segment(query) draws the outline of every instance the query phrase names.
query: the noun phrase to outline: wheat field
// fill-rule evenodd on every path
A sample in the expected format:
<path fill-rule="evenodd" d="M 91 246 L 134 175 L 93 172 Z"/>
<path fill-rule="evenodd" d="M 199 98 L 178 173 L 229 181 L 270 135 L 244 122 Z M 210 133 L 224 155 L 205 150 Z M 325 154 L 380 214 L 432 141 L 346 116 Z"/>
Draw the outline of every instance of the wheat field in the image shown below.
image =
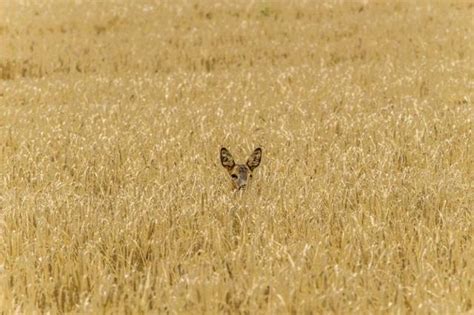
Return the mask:
<path fill-rule="evenodd" d="M 465 314 L 473 312 L 474 286 L 473 206 L 474 202 L 473 98 L 474 94 L 474 4 L 470 2 L 212 1 L 22 1 L 0 1 L 0 313 L 189 314 L 241 313 L 246 314 Z M 228 147 L 238 162 L 243 162 L 256 146 L 263 149 L 262 163 L 255 171 L 251 187 L 235 193 L 218 157 L 221 146 Z"/>

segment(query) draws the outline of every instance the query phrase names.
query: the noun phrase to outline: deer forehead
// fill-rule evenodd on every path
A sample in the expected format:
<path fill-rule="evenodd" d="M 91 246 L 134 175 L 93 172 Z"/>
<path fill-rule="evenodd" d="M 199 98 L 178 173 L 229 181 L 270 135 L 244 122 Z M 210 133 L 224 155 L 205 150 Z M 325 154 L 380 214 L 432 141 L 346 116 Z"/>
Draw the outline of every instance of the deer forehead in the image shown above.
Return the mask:
<path fill-rule="evenodd" d="M 251 173 L 251 171 L 248 166 L 247 166 L 243 164 L 236 164 L 231 171 L 232 174 L 239 174 L 241 175 Z"/>

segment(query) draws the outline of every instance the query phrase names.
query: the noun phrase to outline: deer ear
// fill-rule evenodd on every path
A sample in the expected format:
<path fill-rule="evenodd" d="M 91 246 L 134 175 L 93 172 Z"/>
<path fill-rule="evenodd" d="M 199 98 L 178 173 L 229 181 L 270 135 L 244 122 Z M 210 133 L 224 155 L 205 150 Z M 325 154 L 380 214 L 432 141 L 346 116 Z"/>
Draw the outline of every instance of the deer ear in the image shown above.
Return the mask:
<path fill-rule="evenodd" d="M 231 154 L 227 149 L 223 147 L 220 151 L 220 159 L 223 167 L 224 167 L 230 171 L 235 165 L 234 159 L 233 158 Z"/>
<path fill-rule="evenodd" d="M 246 163 L 247 165 L 250 169 L 252 171 L 257 167 L 258 167 L 261 161 L 262 153 L 262 149 L 260 148 L 256 148 L 250 156 Z"/>

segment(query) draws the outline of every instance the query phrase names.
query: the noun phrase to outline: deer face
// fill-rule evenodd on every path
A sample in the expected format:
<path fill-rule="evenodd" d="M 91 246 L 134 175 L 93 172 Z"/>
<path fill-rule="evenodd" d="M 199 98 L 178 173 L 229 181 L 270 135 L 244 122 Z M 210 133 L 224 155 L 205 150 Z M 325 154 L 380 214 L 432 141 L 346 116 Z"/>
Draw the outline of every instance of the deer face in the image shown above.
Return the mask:
<path fill-rule="evenodd" d="M 234 188 L 238 190 L 245 189 L 247 185 L 252 177 L 252 173 L 255 168 L 259 166 L 261 160 L 262 152 L 261 148 L 257 148 L 250 156 L 245 164 L 236 164 L 230 152 L 225 148 L 221 148 L 220 152 L 220 156 L 221 162 L 224 168 L 226 168 L 231 178 Z"/>

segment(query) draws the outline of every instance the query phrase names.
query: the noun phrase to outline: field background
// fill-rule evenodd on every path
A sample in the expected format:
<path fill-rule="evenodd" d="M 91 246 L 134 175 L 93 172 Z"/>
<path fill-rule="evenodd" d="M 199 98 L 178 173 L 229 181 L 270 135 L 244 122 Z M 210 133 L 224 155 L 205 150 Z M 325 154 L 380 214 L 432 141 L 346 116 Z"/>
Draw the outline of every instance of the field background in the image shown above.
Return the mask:
<path fill-rule="evenodd" d="M 0 311 L 11 313 L 53 312 L 120 313 L 338 313 L 467 313 L 473 311 L 474 273 L 473 218 L 474 188 L 473 112 L 474 76 L 474 4 L 470 2 L 431 2 L 191 1 L 4 1 L 0 1 Z M 263 160 L 248 191 L 234 194 L 217 155 L 223 144 L 242 162 L 257 145 L 263 147 Z"/>

